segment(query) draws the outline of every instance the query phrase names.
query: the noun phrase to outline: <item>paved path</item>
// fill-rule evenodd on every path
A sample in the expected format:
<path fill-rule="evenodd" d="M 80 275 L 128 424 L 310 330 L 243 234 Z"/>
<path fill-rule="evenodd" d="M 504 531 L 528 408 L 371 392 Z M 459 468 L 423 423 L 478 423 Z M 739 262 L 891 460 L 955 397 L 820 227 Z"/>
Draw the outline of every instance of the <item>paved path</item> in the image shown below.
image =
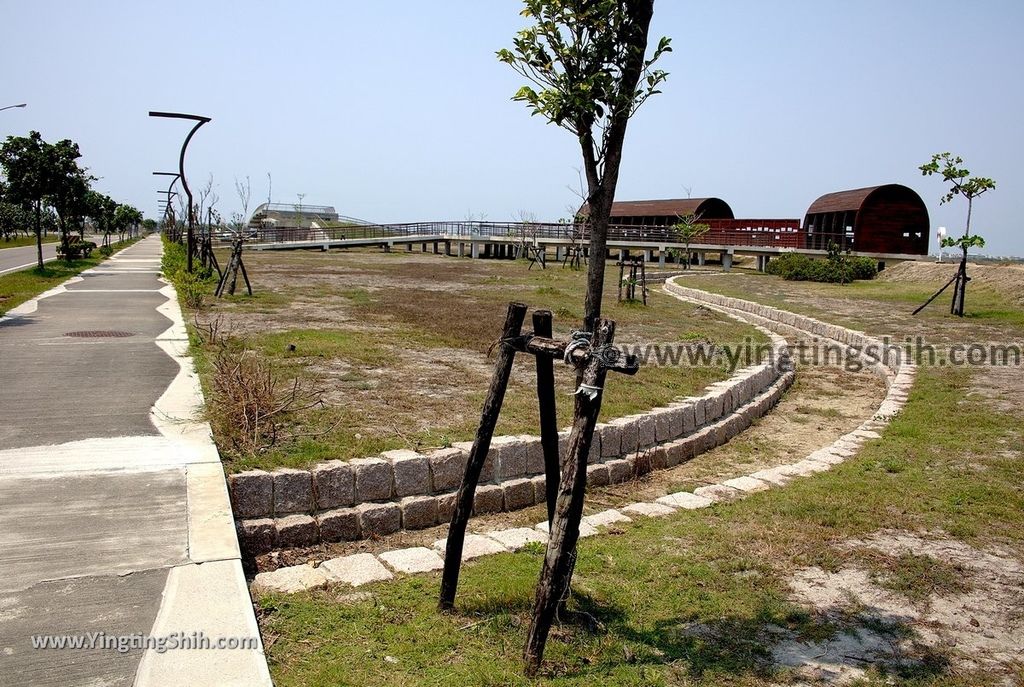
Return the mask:
<path fill-rule="evenodd" d="M 31 636 L 101 634 L 108 642 L 125 635 L 194 637 L 199 631 L 211 642 L 223 637 L 259 638 L 244 578 L 220 461 L 206 425 L 194 419 L 202 397 L 187 354 L 187 338 L 173 291 L 159 279 L 160 239 L 153 236 L 40 298 L 15 309 L 0 321 L 0 605 L 0 685 L 270 685 L 262 649 L 194 650 L 33 649 Z M 68 336 L 101 331 L 105 336 Z"/>

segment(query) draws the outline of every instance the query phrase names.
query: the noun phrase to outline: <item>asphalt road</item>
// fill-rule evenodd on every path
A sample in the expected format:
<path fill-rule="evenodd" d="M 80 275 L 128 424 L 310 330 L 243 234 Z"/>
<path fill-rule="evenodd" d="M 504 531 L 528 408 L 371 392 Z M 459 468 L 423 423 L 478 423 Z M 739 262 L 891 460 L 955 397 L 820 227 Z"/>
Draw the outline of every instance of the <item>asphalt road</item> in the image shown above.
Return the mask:
<path fill-rule="evenodd" d="M 36 264 L 37 254 L 35 245 L 0 249 L 0 275 L 11 272 L 32 267 Z M 43 253 L 44 261 L 55 259 L 57 242 L 43 243 Z"/>

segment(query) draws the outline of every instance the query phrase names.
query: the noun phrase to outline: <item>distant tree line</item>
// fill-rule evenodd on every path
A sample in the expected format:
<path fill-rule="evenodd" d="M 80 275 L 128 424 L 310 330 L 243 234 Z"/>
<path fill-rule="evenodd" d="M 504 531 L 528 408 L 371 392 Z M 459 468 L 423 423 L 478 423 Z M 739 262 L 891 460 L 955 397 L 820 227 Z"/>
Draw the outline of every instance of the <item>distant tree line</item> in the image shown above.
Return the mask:
<path fill-rule="evenodd" d="M 44 235 L 57 231 L 60 241 L 59 254 L 69 259 L 79 256 L 77 246 L 86 244 L 84 234 L 87 223 L 106 237 L 116 233 L 121 240 L 137 231 L 144 221 L 142 212 L 130 205 L 119 203 L 91 187 L 96 178 L 78 163 L 81 156 L 78 144 L 66 138 L 52 144 L 44 140 L 39 132 L 33 131 L 27 136 L 8 136 L 0 147 L 0 236 L 9 239 L 21 232 L 28 236 L 32 231 L 36 238 L 38 268 L 43 266 L 42 241 Z"/>

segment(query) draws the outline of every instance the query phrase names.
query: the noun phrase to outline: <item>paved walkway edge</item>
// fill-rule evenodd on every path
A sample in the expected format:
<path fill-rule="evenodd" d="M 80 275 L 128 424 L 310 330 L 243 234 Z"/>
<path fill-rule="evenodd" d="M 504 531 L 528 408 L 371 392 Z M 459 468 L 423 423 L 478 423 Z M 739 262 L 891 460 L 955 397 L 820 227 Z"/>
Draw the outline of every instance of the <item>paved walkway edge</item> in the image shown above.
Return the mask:
<path fill-rule="evenodd" d="M 149 417 L 161 433 L 195 458 L 186 465 L 189 563 L 170 570 L 161 604 L 151 635 L 157 637 L 176 635 L 187 638 L 199 633 L 208 640 L 243 638 L 256 643 L 255 649 L 193 649 L 159 652 L 154 649 L 147 650 L 140 663 L 134 683 L 136 687 L 174 685 L 259 687 L 272 684 L 251 600 L 244 577 L 226 481 L 208 423 L 200 419 L 205 399 L 188 348 L 187 331 L 174 287 L 168 283 L 160 292 L 168 300 L 156 309 L 172 323 L 157 339 L 157 345 L 179 365 L 179 372 L 152 409 Z"/>

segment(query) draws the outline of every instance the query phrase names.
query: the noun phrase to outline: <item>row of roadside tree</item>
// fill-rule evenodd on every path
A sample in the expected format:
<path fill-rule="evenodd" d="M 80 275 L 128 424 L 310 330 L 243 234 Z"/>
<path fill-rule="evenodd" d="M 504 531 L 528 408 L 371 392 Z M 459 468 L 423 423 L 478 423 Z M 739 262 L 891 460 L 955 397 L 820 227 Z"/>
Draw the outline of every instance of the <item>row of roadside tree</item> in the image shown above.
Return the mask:
<path fill-rule="evenodd" d="M 94 230 L 106 236 L 117 233 L 120 239 L 137 231 L 144 222 L 142 212 L 128 204 L 121 204 L 91 187 L 96 178 L 78 162 L 81 157 L 78 144 L 66 138 L 52 144 L 44 140 L 39 132 L 33 131 L 27 136 L 8 136 L 0 147 L 0 236 L 7 238 L 32 231 L 36 239 L 38 268 L 43 266 L 42 237 L 56 230 L 60 241 L 59 253 L 67 258 L 76 257 L 75 243 L 83 242 L 86 223 L 90 222 Z"/>

